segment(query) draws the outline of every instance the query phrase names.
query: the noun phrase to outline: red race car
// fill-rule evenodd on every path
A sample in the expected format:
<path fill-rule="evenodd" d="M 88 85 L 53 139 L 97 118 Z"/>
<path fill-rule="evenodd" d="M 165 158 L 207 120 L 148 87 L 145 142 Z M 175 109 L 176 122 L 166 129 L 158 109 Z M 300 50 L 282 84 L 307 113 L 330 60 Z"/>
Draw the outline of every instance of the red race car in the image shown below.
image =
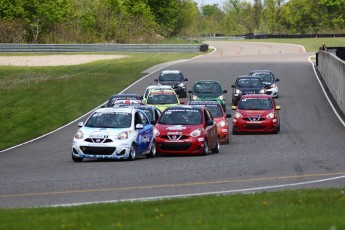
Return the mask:
<path fill-rule="evenodd" d="M 180 105 L 178 106 L 173 106 L 169 107 L 163 112 L 155 126 L 155 132 L 157 147 L 157 153 L 179 155 L 183 154 L 190 155 L 207 155 L 210 150 L 214 153 L 219 153 L 220 143 L 217 132 L 217 125 L 210 111 L 205 106 L 187 105 Z"/>
<path fill-rule="evenodd" d="M 231 118 L 231 114 L 226 114 L 223 109 L 220 103 L 216 101 L 192 101 L 188 103 L 191 105 L 198 105 L 205 106 L 209 109 L 215 120 L 217 124 L 218 133 L 221 145 L 222 144 L 229 144 L 229 128 L 228 119 L 226 118 Z"/>
<path fill-rule="evenodd" d="M 232 109 L 236 111 L 233 117 L 233 125 L 232 130 L 233 134 L 244 133 L 249 133 L 259 132 L 272 133 L 277 134 L 280 130 L 280 122 L 279 111 L 281 107 L 277 105 L 274 100 L 270 95 L 260 94 L 250 94 L 242 96 L 239 102 L 238 106 L 232 106 Z"/>

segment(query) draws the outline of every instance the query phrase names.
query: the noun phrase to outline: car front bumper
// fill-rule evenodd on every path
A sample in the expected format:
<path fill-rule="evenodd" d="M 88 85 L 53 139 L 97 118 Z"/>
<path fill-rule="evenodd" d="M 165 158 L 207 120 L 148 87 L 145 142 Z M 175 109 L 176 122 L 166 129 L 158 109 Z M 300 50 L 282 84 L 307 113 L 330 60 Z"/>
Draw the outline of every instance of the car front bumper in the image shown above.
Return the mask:
<path fill-rule="evenodd" d="M 203 153 L 205 145 L 204 144 L 205 138 L 200 136 L 198 137 L 189 137 L 188 139 L 180 140 L 171 140 L 167 138 L 156 136 L 157 149 L 157 153 L 163 154 L 180 155 L 199 155 Z"/>
<path fill-rule="evenodd" d="M 109 143 L 111 144 L 105 143 L 94 143 L 86 142 L 83 140 L 75 140 L 73 141 L 72 152 L 73 156 L 77 158 L 103 159 L 128 159 L 130 153 L 130 149 L 131 145 L 129 142 L 120 141 Z"/>
<path fill-rule="evenodd" d="M 254 122 L 248 121 L 241 119 L 234 119 L 232 128 L 233 132 L 238 133 L 257 133 L 261 132 L 266 133 L 272 133 L 277 131 L 278 127 L 278 123 L 277 119 L 267 119 L 263 121 L 258 122 Z"/>

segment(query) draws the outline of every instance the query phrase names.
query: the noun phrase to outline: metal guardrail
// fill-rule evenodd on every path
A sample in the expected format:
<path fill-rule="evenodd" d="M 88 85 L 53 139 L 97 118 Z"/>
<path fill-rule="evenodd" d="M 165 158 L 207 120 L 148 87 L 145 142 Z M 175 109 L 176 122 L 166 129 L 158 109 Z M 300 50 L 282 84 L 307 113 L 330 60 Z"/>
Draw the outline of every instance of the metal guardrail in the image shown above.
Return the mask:
<path fill-rule="evenodd" d="M 205 44 L 199 45 L 201 44 L 26 44 L 0 43 L 0 52 L 8 53 L 17 52 L 198 52 L 202 51 L 205 52 L 209 49 L 207 44 L 207 50 L 205 50 Z"/>

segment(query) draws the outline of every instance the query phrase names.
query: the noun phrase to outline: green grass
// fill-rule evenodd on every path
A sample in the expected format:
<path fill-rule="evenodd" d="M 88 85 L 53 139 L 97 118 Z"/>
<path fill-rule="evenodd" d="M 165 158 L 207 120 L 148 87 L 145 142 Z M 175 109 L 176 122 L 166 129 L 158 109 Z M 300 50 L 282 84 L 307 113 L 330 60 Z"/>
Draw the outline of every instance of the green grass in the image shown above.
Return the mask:
<path fill-rule="evenodd" d="M 4 149 L 26 141 L 30 140 L 66 124 L 96 107 L 107 100 L 111 95 L 119 92 L 143 76 L 142 71 L 157 64 L 179 59 L 188 59 L 201 53 L 127 53 L 128 58 L 120 60 L 111 60 L 97 61 L 87 64 L 72 66 L 48 67 L 22 67 L 0 66 L 0 134 L 1 138 L 0 149 Z"/>
<path fill-rule="evenodd" d="M 244 41 L 248 42 L 246 41 L 253 42 L 270 42 L 279 43 L 296 44 L 301 45 L 305 47 L 306 51 L 311 52 L 317 52 L 322 45 L 322 44 L 326 44 L 327 47 L 335 47 L 339 46 L 341 47 L 345 47 L 345 37 L 333 38 L 318 38 L 314 37 L 316 38 L 312 38 L 298 39 L 299 38 L 293 39 L 248 39 Z"/>
<path fill-rule="evenodd" d="M 333 189 L 289 191 L 281 192 L 265 192 L 254 194 L 241 194 L 222 196 L 210 196 L 140 202 L 126 202 L 66 207 L 42 208 L 0 209 L 0 229 L 5 230 L 19 229 L 23 230 L 76 229 L 80 230 L 125 229 L 138 229 L 143 230 L 168 229 L 209 230 L 244 229 L 248 230 L 267 229 L 278 230 L 276 229 L 311 230 L 315 229 L 330 230 L 345 229 L 345 189 Z"/>

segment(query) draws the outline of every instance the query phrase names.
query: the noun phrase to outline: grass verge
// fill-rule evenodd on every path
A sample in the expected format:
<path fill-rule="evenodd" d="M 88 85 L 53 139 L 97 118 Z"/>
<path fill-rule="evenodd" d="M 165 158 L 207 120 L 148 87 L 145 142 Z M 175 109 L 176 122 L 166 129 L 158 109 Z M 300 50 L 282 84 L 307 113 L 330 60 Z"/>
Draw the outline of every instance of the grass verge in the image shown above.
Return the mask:
<path fill-rule="evenodd" d="M 125 53 L 129 58 L 117 60 L 109 60 L 97 61 L 86 64 L 71 66 L 47 67 L 26 67 L 0 66 L 0 134 L 1 138 L 0 149 L 1 150 L 32 139 L 51 131 L 77 118 L 96 107 L 107 100 L 111 95 L 119 92 L 135 81 L 144 76 L 142 71 L 157 64 L 179 59 L 188 59 L 201 53 Z"/>
<path fill-rule="evenodd" d="M 33 208 L 0 210 L 0 229 L 5 230 L 19 229 L 24 230 L 71 229 L 96 230 L 109 229 L 153 229 L 180 229 L 197 230 L 210 229 L 214 230 L 239 229 L 253 230 L 262 229 L 287 229 L 302 230 L 325 229 L 330 230 L 345 229 L 345 193 L 344 189 L 333 188 L 333 189 L 288 191 L 280 192 L 266 192 L 255 194 L 239 194 L 228 196 L 209 196 L 155 201 L 137 202 L 126 202 L 51 208 Z"/>

